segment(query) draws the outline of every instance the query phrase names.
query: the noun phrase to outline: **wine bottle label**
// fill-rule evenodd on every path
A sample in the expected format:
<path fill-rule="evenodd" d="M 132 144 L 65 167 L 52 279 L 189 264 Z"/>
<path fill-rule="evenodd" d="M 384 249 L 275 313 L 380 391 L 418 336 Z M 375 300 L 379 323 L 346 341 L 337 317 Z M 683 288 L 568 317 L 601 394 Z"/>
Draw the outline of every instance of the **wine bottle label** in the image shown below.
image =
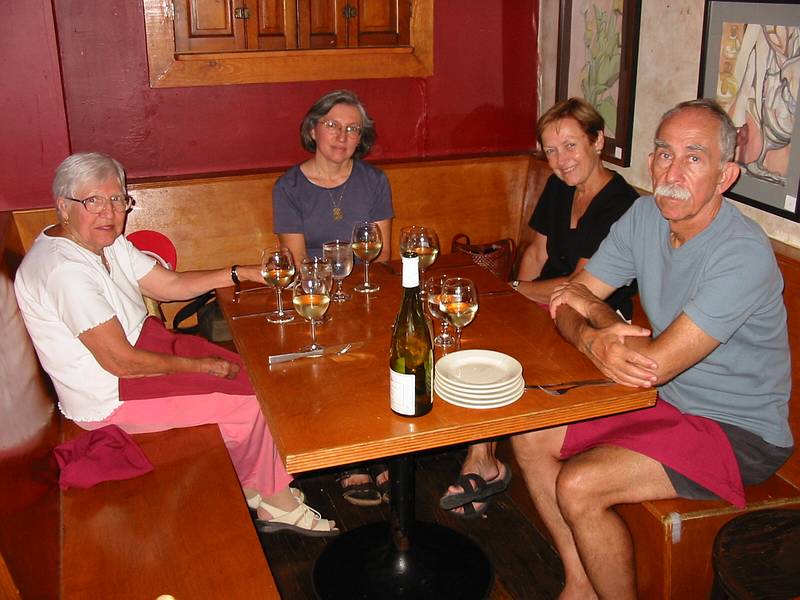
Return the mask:
<path fill-rule="evenodd" d="M 403 255 L 401 260 L 403 265 L 402 272 L 402 286 L 405 288 L 412 288 L 420 286 L 418 266 L 419 262 L 419 257 L 415 254 L 409 256 Z"/>
<path fill-rule="evenodd" d="M 390 369 L 390 399 L 391 409 L 397 413 L 410 416 L 414 416 L 415 412 L 415 376 L 412 374 L 402 374 Z"/>

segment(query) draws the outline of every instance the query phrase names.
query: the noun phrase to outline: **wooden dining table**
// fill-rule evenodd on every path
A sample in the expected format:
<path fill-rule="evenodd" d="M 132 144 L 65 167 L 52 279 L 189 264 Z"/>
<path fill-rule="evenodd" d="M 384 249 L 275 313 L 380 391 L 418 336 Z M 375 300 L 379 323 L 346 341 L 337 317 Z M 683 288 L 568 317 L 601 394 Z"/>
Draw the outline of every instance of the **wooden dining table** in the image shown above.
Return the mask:
<path fill-rule="evenodd" d="M 287 324 L 268 324 L 263 313 L 276 307 L 276 290 L 249 284 L 237 292 L 231 287 L 218 289 L 216 294 L 230 327 L 235 344 L 246 365 L 274 439 L 288 471 L 293 474 L 377 459 L 390 459 L 391 505 L 389 523 L 368 525 L 342 535 L 328 545 L 315 566 L 315 589 L 321 598 L 402 598 L 485 597 L 492 584 L 491 566 L 472 541 L 443 526 L 414 521 L 414 453 L 513 434 L 653 406 L 656 390 L 612 385 L 576 389 L 557 397 L 536 389 L 525 391 L 519 400 L 501 408 L 471 409 L 453 405 L 436 396 L 430 413 L 414 419 L 392 413 L 389 403 L 389 350 L 392 328 L 402 295 L 399 261 L 370 265 L 370 280 L 381 285 L 378 293 L 360 294 L 351 290 L 364 276 L 359 265 L 345 281 L 345 291 L 353 296 L 347 302 L 330 305 L 327 321 L 317 327 L 317 342 L 325 346 L 353 343 L 349 352 L 268 365 L 268 356 L 296 351 L 310 341 L 310 324 L 298 315 Z M 424 277 L 459 276 L 472 278 L 479 292 L 479 309 L 474 321 L 462 331 L 462 349 L 486 349 L 508 354 L 521 362 L 527 384 L 546 384 L 601 377 L 597 369 L 587 358 L 561 337 L 545 309 L 519 294 L 464 254 L 442 255 Z M 287 289 L 283 304 L 291 306 Z"/>

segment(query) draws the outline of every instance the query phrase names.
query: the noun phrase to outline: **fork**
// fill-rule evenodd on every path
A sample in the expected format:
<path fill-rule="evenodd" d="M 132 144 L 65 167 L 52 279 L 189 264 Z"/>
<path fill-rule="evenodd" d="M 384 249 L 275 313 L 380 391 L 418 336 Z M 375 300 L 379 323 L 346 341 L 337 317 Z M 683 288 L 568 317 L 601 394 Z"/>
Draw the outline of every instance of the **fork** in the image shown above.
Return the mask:
<path fill-rule="evenodd" d="M 595 380 L 587 380 L 576 382 L 569 384 L 561 384 L 562 387 L 554 387 L 546 385 L 526 385 L 524 389 L 537 389 L 553 396 L 561 396 L 574 389 L 584 387 L 599 386 L 613 384 L 614 382 L 609 379 L 597 379 Z"/>

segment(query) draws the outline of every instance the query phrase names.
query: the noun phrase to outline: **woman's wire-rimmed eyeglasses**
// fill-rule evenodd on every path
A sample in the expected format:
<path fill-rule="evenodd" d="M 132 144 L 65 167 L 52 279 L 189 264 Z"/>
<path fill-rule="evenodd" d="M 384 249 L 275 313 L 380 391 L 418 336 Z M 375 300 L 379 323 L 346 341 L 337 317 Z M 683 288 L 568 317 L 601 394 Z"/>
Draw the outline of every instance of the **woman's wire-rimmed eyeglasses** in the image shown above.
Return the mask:
<path fill-rule="evenodd" d="M 344 126 L 339 122 L 332 120 L 319 121 L 330 133 L 335 133 L 336 135 L 340 135 L 344 129 L 344 131 L 347 137 L 353 138 L 360 137 L 362 130 L 362 126 L 357 124 L 351 124 Z"/>
<path fill-rule="evenodd" d="M 126 212 L 133 204 L 134 200 L 132 196 L 128 195 L 114 195 L 109 198 L 99 195 L 95 195 L 83 199 L 79 199 L 68 197 L 64 199 L 81 203 L 87 211 L 92 214 L 98 214 L 105 210 L 110 203 L 111 207 L 114 212 L 121 213 Z"/>

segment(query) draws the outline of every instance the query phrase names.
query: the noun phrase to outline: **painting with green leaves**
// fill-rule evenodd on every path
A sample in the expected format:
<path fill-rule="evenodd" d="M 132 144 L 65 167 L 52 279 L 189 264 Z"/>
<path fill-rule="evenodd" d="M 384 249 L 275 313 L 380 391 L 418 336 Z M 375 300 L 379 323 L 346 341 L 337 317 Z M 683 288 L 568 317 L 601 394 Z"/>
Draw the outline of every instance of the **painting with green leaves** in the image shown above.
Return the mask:
<path fill-rule="evenodd" d="M 639 20 L 641 0 L 560 0 L 559 49 L 557 75 L 557 100 L 579 95 L 591 103 L 604 118 L 606 143 L 603 152 L 603 159 L 624 166 L 630 166 L 630 157 Z"/>

